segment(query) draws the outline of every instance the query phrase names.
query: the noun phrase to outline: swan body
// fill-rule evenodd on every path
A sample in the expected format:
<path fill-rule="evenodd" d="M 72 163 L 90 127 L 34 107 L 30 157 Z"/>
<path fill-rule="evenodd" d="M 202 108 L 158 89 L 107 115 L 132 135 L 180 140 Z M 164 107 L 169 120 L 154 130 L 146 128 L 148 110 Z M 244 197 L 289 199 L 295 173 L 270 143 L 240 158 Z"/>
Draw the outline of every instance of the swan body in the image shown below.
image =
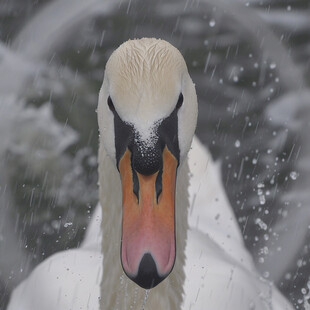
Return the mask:
<path fill-rule="evenodd" d="M 188 239 L 186 250 L 185 277 L 183 303 L 180 309 L 214 310 L 235 309 L 244 310 L 255 309 L 292 310 L 292 307 L 271 283 L 262 279 L 255 270 L 251 257 L 244 246 L 238 226 L 226 196 L 220 179 L 219 168 L 212 160 L 210 155 L 197 139 L 194 139 L 192 148 L 189 154 L 189 165 L 192 175 L 189 188 L 189 198 L 190 202 Z M 79 248 L 65 251 L 55 254 L 36 267 L 28 279 L 21 283 L 13 293 L 8 310 L 57 310 L 82 309 L 99 310 L 100 288 L 101 278 L 104 273 L 102 269 L 103 257 L 101 252 L 102 232 L 101 228 L 102 214 L 101 206 L 97 206 L 83 242 Z M 128 280 L 123 276 L 119 281 L 119 287 Z M 147 299 L 145 309 L 153 309 L 148 307 Z M 149 296 L 153 293 L 151 289 Z"/>
<path fill-rule="evenodd" d="M 167 42 L 154 39 L 142 39 L 127 42 L 114 52 L 107 64 L 103 85 L 99 95 L 98 118 L 100 131 L 99 168 L 100 202 L 80 248 L 55 254 L 37 267 L 30 276 L 14 291 L 8 310 L 105 309 L 163 309 L 168 310 L 189 309 L 290 310 L 291 306 L 272 284 L 262 279 L 256 271 L 251 258 L 244 246 L 241 234 L 222 186 L 218 167 L 196 138 L 192 142 L 197 116 L 197 101 L 194 87 L 181 54 Z M 175 215 L 169 219 L 150 210 L 161 210 L 161 201 L 165 202 L 165 212 L 170 212 L 169 203 L 174 205 L 173 199 L 167 194 L 166 185 L 172 191 L 174 187 L 169 187 L 173 181 L 174 169 L 177 169 L 175 203 Z M 130 221 L 136 208 L 140 209 L 132 231 Z M 138 178 L 127 178 L 129 169 L 137 171 Z M 162 126 L 167 121 L 177 124 L 169 127 L 169 133 L 165 132 L 166 127 Z M 157 150 L 153 148 L 160 143 L 162 155 L 155 157 Z M 161 172 L 163 189 L 159 186 L 157 177 Z M 159 228 L 154 231 L 148 229 L 152 225 Z M 149 291 L 144 290 L 144 286 L 154 287 Z M 170 137 L 172 128 L 177 133 Z M 171 239 L 171 233 L 175 233 L 175 239 Z M 127 208 L 131 208 L 131 213 L 126 213 Z M 122 266 L 119 258 L 120 248 Z M 122 143 L 118 145 L 118 136 Z M 167 175 L 167 171 L 172 171 L 171 175 Z M 135 143 L 142 147 L 137 149 Z"/>

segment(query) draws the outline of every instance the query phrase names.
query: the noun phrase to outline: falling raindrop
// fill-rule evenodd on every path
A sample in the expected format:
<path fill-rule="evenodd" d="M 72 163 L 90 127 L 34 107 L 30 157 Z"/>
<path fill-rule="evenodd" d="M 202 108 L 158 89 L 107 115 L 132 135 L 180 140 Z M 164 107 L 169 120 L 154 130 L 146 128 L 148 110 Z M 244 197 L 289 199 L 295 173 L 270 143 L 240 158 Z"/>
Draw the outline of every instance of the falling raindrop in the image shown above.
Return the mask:
<path fill-rule="evenodd" d="M 241 144 L 240 141 L 241 140 L 236 140 L 235 143 L 235 147 L 238 148 L 239 148 Z"/>

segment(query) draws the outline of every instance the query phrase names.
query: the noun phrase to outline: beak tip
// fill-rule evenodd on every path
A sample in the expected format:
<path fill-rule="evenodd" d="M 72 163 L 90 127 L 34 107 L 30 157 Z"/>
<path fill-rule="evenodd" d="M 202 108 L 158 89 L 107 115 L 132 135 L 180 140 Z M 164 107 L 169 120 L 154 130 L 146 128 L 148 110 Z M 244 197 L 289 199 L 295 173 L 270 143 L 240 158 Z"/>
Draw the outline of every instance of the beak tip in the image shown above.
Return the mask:
<path fill-rule="evenodd" d="M 161 282 L 168 276 L 170 272 L 169 272 L 165 275 L 159 275 L 156 264 L 151 254 L 149 253 L 145 253 L 147 254 L 144 254 L 140 262 L 138 272 L 136 276 L 134 276 L 128 275 L 130 279 L 140 286 L 141 287 L 145 289 L 149 289 L 153 288 L 159 284 Z"/>

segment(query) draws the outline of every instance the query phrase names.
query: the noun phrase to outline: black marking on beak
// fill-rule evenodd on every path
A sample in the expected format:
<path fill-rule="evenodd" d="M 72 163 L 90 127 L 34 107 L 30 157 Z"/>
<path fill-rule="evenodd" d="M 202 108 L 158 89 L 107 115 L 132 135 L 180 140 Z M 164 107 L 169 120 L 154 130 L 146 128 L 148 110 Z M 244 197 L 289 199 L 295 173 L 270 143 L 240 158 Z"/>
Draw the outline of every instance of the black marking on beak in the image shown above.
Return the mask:
<path fill-rule="evenodd" d="M 118 114 L 113 104 L 113 102 L 110 96 L 108 98 L 108 105 L 114 116 L 115 143 L 117 167 L 119 170 L 119 162 L 128 147 L 131 152 L 131 159 L 133 183 L 133 191 L 139 201 L 139 184 L 137 174 L 137 172 L 143 175 L 150 175 L 158 172 L 155 186 L 156 188 L 157 202 L 162 190 L 162 172 L 163 162 L 162 153 L 165 146 L 167 147 L 177 160 L 179 165 L 180 154 L 178 138 L 178 111 L 182 105 L 183 101 L 183 96 L 181 92 L 175 108 L 168 117 L 159 121 L 157 127 L 155 127 L 151 145 L 149 145 L 141 139 L 139 132 L 136 131 L 133 125 L 122 120 Z"/>
<path fill-rule="evenodd" d="M 139 189 L 140 189 L 138 177 L 135 168 L 134 170 L 132 166 L 132 170 L 133 186 L 133 191 L 137 199 L 137 200 L 139 204 Z"/>
<path fill-rule="evenodd" d="M 169 273 L 165 276 L 159 276 L 155 262 L 151 254 L 150 253 L 146 253 L 141 260 L 137 276 L 133 277 L 129 277 L 141 287 L 145 289 L 150 289 L 156 286 L 162 281 L 164 280 Z"/>
<path fill-rule="evenodd" d="M 155 184 L 156 196 L 157 202 L 158 204 L 158 200 L 160 195 L 162 191 L 162 171 L 163 173 L 162 169 L 160 169 L 157 176 Z"/>

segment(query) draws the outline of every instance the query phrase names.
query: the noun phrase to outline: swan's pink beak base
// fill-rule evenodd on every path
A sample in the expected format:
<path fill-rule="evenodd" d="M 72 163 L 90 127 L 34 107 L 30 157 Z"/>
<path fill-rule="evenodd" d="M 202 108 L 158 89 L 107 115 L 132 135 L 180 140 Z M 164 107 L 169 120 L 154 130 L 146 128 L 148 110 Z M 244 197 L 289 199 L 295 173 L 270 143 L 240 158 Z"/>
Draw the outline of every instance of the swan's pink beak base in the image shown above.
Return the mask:
<path fill-rule="evenodd" d="M 158 172 L 148 176 L 137 173 L 139 185 L 139 198 L 134 194 L 133 187 L 133 174 L 131 162 L 131 152 L 127 149 L 119 163 L 122 184 L 123 204 L 122 231 L 121 259 L 123 268 L 128 277 L 142 287 L 148 289 L 154 287 L 167 277 L 172 270 L 174 265 L 176 249 L 175 248 L 175 192 L 177 160 L 166 146 L 163 151 L 162 191 L 157 198 L 156 193 L 155 184 Z"/>

